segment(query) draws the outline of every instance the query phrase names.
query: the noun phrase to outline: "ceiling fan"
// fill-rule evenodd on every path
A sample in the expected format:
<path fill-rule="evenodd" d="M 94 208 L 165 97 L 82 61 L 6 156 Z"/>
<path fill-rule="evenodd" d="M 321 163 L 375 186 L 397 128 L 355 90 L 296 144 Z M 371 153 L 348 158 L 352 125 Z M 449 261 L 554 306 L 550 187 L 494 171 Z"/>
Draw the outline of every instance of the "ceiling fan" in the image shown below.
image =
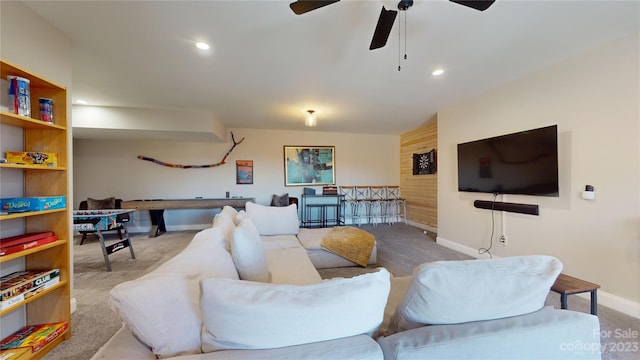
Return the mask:
<path fill-rule="evenodd" d="M 385 46 L 398 12 L 397 10 L 388 10 L 383 6 L 377 23 L 369 49 L 372 50 Z M 338 2 L 340 0 L 298 0 L 290 4 L 290 8 L 298 15 Z M 452 2 L 481 11 L 483 11 L 490 7 L 496 0 L 449 0 Z M 405 11 L 413 5 L 414 0 L 400 0 L 397 6 L 399 10 Z"/>

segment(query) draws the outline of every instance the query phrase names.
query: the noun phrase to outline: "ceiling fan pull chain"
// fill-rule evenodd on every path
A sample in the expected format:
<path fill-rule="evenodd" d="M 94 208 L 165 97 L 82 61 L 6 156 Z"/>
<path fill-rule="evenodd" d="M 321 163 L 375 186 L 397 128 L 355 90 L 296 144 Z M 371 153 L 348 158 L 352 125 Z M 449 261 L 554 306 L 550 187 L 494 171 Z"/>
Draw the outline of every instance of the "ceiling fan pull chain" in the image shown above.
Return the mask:
<path fill-rule="evenodd" d="M 401 38 L 400 35 L 400 30 L 401 26 L 398 26 L 398 70 L 399 72 L 401 68 L 400 65 L 400 52 L 403 51 L 399 48 L 401 48 L 400 43 Z"/>
<path fill-rule="evenodd" d="M 407 16 L 408 16 L 406 11 L 405 10 L 404 21 L 404 25 L 405 43 L 405 47 L 404 45 L 405 50 L 404 59 L 407 60 L 407 23 Z"/>

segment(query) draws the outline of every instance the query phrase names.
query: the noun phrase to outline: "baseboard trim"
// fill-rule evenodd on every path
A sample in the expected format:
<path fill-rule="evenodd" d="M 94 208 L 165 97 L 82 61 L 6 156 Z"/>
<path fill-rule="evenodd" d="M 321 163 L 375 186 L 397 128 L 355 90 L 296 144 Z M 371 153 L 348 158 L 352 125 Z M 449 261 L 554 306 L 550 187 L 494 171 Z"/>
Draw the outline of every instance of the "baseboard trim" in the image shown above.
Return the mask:
<path fill-rule="evenodd" d="M 407 220 L 407 224 L 425 230 L 432 232 L 437 234 L 437 228 L 432 227 L 421 223 L 414 222 L 410 220 Z"/>
<path fill-rule="evenodd" d="M 600 290 L 598 290 L 598 304 L 620 312 L 635 318 L 640 319 L 640 303 L 635 302 Z M 436 243 L 443 246 L 470 256 L 476 258 L 489 258 L 488 255 L 479 254 L 477 250 L 467 246 L 443 238 L 439 236 L 436 239 Z M 590 300 L 589 294 L 578 294 L 575 296 L 579 296 L 585 299 Z M 497 256 L 493 255 L 495 259 Z"/>

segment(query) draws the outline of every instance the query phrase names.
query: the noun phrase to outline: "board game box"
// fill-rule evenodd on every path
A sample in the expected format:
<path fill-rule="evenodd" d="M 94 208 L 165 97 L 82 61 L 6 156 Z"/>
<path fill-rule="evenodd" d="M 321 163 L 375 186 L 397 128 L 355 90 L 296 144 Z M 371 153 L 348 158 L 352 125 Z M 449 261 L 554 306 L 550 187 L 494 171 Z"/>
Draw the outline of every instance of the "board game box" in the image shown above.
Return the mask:
<path fill-rule="evenodd" d="M 41 238 L 31 241 L 11 246 L 4 246 L 4 244 L 0 244 L 0 257 L 14 253 L 37 247 L 46 244 L 51 243 L 57 241 L 58 237 L 54 235 L 43 238 Z"/>
<path fill-rule="evenodd" d="M 0 301 L 3 301 L 25 292 L 33 288 L 40 287 L 53 278 L 60 276 L 60 269 L 52 269 L 50 270 L 34 270 L 20 271 L 12 273 L 0 278 Z"/>
<path fill-rule="evenodd" d="M 11 198 L 4 198 L 0 199 L 0 208 L 9 213 L 32 211 L 37 211 L 57 209 L 61 209 L 66 207 L 66 196 L 46 196 L 44 197 L 33 197 Z"/>
<path fill-rule="evenodd" d="M 9 308 L 24 301 L 41 292 L 46 290 L 60 282 L 60 277 L 56 276 L 51 278 L 39 286 L 30 289 L 24 292 L 12 297 L 5 300 L 0 301 L 0 310 L 4 310 Z M 1 357 L 0 360 L 4 360 Z"/>
<path fill-rule="evenodd" d="M 43 348 L 64 333 L 68 328 L 68 322 L 57 322 L 59 323 L 54 323 L 34 325 L 28 325 L 22 328 L 13 334 L 9 336 L 0 342 L 0 350 L 29 347 L 32 353 L 34 353 Z"/>
<path fill-rule="evenodd" d="M 56 167 L 58 163 L 58 154 L 49 152 L 40 152 L 34 151 L 26 152 L 6 151 L 6 159 L 8 163 L 17 164 L 39 165 L 52 167 Z"/>

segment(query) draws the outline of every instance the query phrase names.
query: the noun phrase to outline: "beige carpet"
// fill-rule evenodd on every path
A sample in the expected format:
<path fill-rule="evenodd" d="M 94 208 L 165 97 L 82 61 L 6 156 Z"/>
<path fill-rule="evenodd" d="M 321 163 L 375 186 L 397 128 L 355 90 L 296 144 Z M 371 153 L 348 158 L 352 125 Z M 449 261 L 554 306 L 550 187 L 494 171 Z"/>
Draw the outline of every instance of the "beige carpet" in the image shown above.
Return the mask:
<path fill-rule="evenodd" d="M 82 245 L 74 245 L 74 266 L 75 272 L 74 296 L 77 301 L 77 310 L 72 316 L 72 337 L 45 357 L 48 360 L 88 360 L 120 327 L 121 323 L 106 304 L 110 289 L 120 282 L 136 278 L 152 270 L 179 252 L 189 243 L 195 232 L 166 232 L 157 238 L 148 239 L 147 234 L 138 234 L 132 239 L 137 259 L 132 261 L 127 250 L 121 251 L 111 256 L 113 272 L 106 272 L 102 255 L 98 242 L 91 238 Z M 323 278 L 349 277 L 372 271 L 379 266 L 383 266 L 396 276 L 410 275 L 416 265 L 426 262 L 440 260 L 462 260 L 470 257 L 436 244 L 433 235 L 427 236 L 418 228 L 401 224 L 361 227 L 375 235 L 377 242 L 378 264 L 365 267 L 357 267 L 326 269 L 318 270 Z M 607 351 L 602 354 L 605 360 L 625 360 L 638 359 L 638 352 L 614 351 L 637 343 L 640 339 L 623 339 L 616 335 L 629 329 L 640 331 L 640 320 L 628 316 L 599 305 L 599 317 L 603 334 L 612 336 L 603 337 L 603 346 Z M 589 302 L 572 295 L 569 299 L 569 309 L 585 312 L 589 312 Z M 546 303 L 559 309 L 559 296 L 551 292 Z"/>

